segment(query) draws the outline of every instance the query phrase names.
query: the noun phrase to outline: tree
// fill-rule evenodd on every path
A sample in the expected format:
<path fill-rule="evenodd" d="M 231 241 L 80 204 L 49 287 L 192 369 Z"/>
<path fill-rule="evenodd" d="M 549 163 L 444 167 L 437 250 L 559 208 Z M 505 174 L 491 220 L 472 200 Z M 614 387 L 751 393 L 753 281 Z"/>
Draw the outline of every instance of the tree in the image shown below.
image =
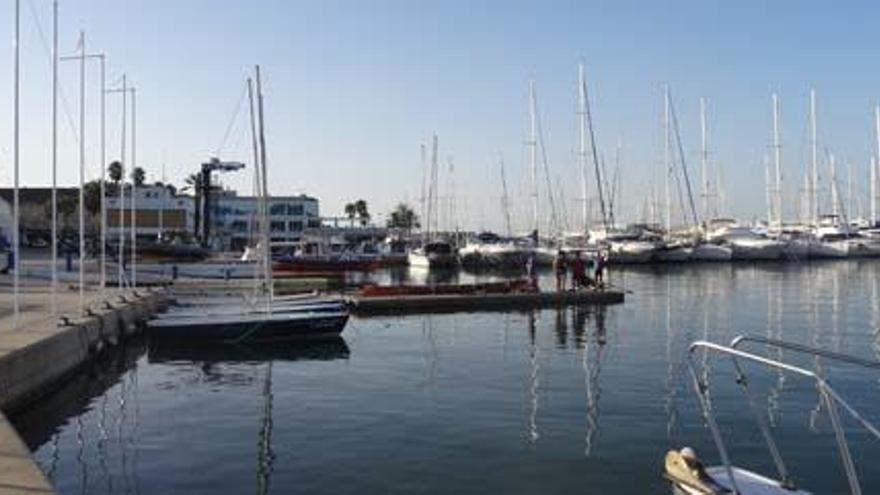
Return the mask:
<path fill-rule="evenodd" d="M 131 173 L 131 177 L 132 181 L 136 187 L 141 187 L 145 184 L 146 180 L 146 175 L 145 170 L 141 167 L 135 167 Z"/>
<path fill-rule="evenodd" d="M 118 161 L 112 161 L 108 167 L 108 174 L 111 183 L 106 192 L 110 196 L 117 196 L 119 193 L 119 185 L 122 180 L 123 176 L 122 164 Z"/>
<path fill-rule="evenodd" d="M 109 176 L 111 181 L 115 184 L 117 184 L 122 181 L 123 175 L 122 164 L 118 161 L 114 161 L 109 164 L 108 169 Z"/>
<path fill-rule="evenodd" d="M 92 215 L 96 215 L 100 212 L 101 202 L 100 192 L 101 192 L 101 180 L 93 180 L 84 184 L 84 190 L 83 188 L 85 209 Z"/>
<path fill-rule="evenodd" d="M 70 218 L 78 209 L 78 200 L 77 196 L 64 194 L 59 196 L 57 202 L 57 211 L 60 218 L 60 223 L 65 229 L 70 228 Z"/>
<path fill-rule="evenodd" d="M 347 203 L 344 208 L 345 214 L 351 222 L 352 227 L 354 226 L 354 222 L 357 215 L 357 209 L 355 203 Z"/>
<path fill-rule="evenodd" d="M 408 232 L 415 228 L 419 228 L 419 220 L 414 210 L 408 205 L 401 202 L 391 212 L 387 225 L 390 228 L 403 229 Z"/>
<path fill-rule="evenodd" d="M 364 227 L 368 224 L 371 217 L 368 211 L 368 207 L 366 201 L 362 199 L 358 199 L 354 205 L 356 213 L 362 227 Z"/>

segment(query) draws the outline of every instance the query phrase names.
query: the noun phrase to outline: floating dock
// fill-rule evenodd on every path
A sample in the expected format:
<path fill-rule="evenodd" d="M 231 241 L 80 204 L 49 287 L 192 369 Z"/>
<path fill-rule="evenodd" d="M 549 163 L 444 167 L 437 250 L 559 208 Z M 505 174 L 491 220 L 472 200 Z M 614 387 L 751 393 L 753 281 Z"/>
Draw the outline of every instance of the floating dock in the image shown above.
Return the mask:
<path fill-rule="evenodd" d="M 625 298 L 624 291 L 610 289 L 554 292 L 479 294 L 443 294 L 376 296 L 353 296 L 347 300 L 352 313 L 361 316 L 450 312 L 511 311 L 582 305 L 603 305 L 623 303 Z"/>

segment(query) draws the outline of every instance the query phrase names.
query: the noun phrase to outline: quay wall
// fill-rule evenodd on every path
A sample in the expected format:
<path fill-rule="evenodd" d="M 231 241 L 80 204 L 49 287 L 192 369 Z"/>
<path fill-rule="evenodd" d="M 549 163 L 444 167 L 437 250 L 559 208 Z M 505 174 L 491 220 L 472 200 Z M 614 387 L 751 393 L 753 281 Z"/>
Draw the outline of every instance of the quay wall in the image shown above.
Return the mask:
<path fill-rule="evenodd" d="M 18 330 L 19 335 L 5 343 L 0 337 L 0 408 L 5 414 L 21 410 L 59 386 L 63 386 L 63 380 L 108 347 L 139 331 L 144 321 L 167 304 L 169 300 L 166 290 L 146 290 L 138 295 L 127 295 L 91 308 L 87 316 L 72 318 L 65 323 L 44 319 L 37 327 Z M 0 413 L 0 495 L 31 493 L 55 493 L 54 489 L 33 459 L 29 450 L 4 415 Z M 9 328 L 0 333 L 9 335 Z"/>

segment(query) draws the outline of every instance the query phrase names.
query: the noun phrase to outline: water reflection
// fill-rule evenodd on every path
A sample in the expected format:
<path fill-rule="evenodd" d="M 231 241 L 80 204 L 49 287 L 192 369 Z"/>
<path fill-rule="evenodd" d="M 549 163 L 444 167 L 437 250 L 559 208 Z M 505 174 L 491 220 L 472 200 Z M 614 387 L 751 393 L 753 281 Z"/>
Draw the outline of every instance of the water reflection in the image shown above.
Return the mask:
<path fill-rule="evenodd" d="M 526 437 L 528 443 L 535 444 L 540 437 L 537 424 L 538 404 L 539 370 L 538 354 L 539 350 L 536 338 L 536 319 L 534 310 L 527 313 L 529 345 L 528 343 L 528 355 L 529 367 L 528 384 L 529 406 L 528 423 Z"/>

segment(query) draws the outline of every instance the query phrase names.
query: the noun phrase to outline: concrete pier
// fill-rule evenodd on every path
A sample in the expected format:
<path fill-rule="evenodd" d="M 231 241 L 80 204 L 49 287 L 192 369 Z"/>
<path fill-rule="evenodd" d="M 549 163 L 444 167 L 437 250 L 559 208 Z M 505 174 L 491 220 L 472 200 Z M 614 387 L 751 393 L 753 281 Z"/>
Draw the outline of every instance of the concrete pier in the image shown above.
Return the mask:
<path fill-rule="evenodd" d="M 139 289 L 135 292 L 110 290 L 105 293 L 107 299 L 102 299 L 97 291 L 87 291 L 85 299 L 89 314 L 82 314 L 79 307 L 80 300 L 78 290 L 60 289 L 57 301 L 57 316 L 53 317 L 51 307 L 51 295 L 43 283 L 23 281 L 19 319 L 15 322 L 12 309 L 12 292 L 6 276 L 0 279 L 0 380 L 0 409 L 5 413 L 20 410 L 61 384 L 64 378 L 74 372 L 108 345 L 114 345 L 126 336 L 139 330 L 139 323 L 161 308 L 168 301 L 164 290 Z M 0 415 L 0 495 L 11 494 L 54 493 L 54 489 L 33 460 L 30 452 L 2 413 Z"/>

